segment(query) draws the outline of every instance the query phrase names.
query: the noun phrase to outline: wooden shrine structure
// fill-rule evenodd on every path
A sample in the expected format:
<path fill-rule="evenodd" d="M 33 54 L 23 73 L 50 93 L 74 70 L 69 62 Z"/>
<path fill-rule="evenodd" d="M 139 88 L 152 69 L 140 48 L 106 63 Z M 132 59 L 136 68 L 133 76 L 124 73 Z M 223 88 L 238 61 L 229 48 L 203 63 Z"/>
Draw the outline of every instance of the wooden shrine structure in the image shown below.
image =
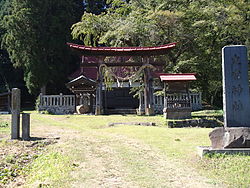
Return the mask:
<path fill-rule="evenodd" d="M 165 64 L 165 62 L 160 62 L 154 61 L 154 57 L 157 56 L 166 55 L 170 50 L 176 46 L 176 43 L 172 43 L 165 45 L 154 47 L 90 47 L 71 43 L 67 43 L 69 47 L 78 53 L 82 60 L 81 65 L 82 68 L 92 68 L 92 71 L 97 71 L 97 76 L 94 81 L 90 83 L 88 77 L 82 78 L 77 78 L 77 80 L 72 80 L 68 85 L 68 86 L 72 92 L 77 94 L 78 92 L 83 93 L 95 92 L 95 115 L 103 114 L 103 103 L 104 105 L 102 94 L 103 86 L 103 82 L 104 76 L 101 70 L 106 67 L 136 67 L 143 68 L 142 73 L 143 71 L 144 97 L 144 105 L 145 115 L 154 115 L 153 89 L 153 84 L 152 67 L 158 66 L 163 67 Z M 78 81 L 84 84 L 79 88 L 73 88 Z M 107 61 L 106 59 L 113 56 L 113 61 Z M 131 57 L 137 60 L 131 61 Z M 90 86 L 93 90 L 89 91 Z"/>
<path fill-rule="evenodd" d="M 191 100 L 189 90 L 189 82 L 192 81 L 196 80 L 195 74 L 193 73 L 187 73 L 183 74 L 181 73 L 178 73 L 174 74 L 160 74 L 160 78 L 164 83 L 164 107 L 163 111 L 164 115 L 167 119 L 180 119 L 191 118 L 191 110 L 192 112 Z"/>
<path fill-rule="evenodd" d="M 97 82 L 94 80 L 83 75 L 80 76 L 72 80 L 68 83 L 66 85 L 71 91 L 73 93 L 76 95 L 76 104 L 80 104 L 84 105 L 83 108 L 84 109 L 76 109 L 84 112 L 84 113 L 88 112 L 89 113 L 93 113 L 94 111 L 93 107 L 94 101 L 94 97 L 95 95 Z"/>

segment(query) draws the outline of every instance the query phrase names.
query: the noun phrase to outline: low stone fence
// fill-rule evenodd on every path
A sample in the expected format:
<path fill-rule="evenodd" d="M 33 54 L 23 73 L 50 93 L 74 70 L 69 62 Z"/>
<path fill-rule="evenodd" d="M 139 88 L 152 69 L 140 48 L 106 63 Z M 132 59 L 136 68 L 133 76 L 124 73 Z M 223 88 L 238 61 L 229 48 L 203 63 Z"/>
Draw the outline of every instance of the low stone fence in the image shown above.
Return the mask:
<path fill-rule="evenodd" d="M 75 95 L 61 95 L 63 94 L 57 95 L 41 95 L 40 93 L 39 100 L 38 111 L 46 111 L 52 114 L 71 114 L 75 112 L 76 105 L 75 100 Z"/>

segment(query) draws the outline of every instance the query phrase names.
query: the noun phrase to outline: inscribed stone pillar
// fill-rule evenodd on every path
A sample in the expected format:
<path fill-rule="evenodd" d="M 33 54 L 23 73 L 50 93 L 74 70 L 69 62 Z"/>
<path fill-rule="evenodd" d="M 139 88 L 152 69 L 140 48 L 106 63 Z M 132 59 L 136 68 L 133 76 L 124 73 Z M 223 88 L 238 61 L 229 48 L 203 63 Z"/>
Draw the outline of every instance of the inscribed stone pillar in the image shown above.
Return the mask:
<path fill-rule="evenodd" d="M 11 106 L 12 110 L 11 127 L 11 139 L 18 139 L 20 136 L 20 106 L 21 100 L 20 93 L 20 89 L 14 88 L 12 90 L 12 95 Z"/>
<path fill-rule="evenodd" d="M 250 109 L 249 83 L 248 76 L 248 69 L 247 48 L 241 45 L 235 46 L 227 46 L 222 49 L 222 58 L 223 80 L 223 99 L 224 121 L 224 127 L 250 127 L 250 117 L 249 113 Z"/>
<path fill-rule="evenodd" d="M 222 58 L 223 80 L 223 99 L 224 121 L 224 127 L 220 127 L 216 128 L 211 132 L 209 134 L 213 149 L 236 148 L 250 148 L 250 116 L 249 114 L 250 106 L 248 72 L 247 47 L 240 45 L 235 46 L 227 46 L 222 49 Z"/>

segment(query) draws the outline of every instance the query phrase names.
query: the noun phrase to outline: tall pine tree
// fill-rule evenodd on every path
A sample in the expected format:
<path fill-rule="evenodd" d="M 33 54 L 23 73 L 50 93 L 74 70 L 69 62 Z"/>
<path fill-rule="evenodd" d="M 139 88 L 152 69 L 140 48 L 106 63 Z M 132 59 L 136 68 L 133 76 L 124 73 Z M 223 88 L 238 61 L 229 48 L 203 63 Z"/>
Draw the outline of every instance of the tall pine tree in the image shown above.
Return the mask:
<path fill-rule="evenodd" d="M 14 65 L 23 69 L 24 73 L 24 79 L 28 88 L 31 93 L 37 93 L 39 88 L 45 88 L 48 84 L 52 84 L 55 87 L 64 84 L 71 68 L 70 63 L 71 62 L 70 55 L 70 51 L 67 49 L 66 42 L 70 40 L 70 27 L 72 23 L 79 19 L 80 15 L 82 12 L 81 7 L 82 5 L 80 1 L 76 4 L 74 0 L 46 0 L 42 1 L 38 0 L 12 0 L 11 7 L 11 13 L 3 18 L 2 24 L 6 32 L 5 33 L 3 39 L 3 45 L 7 50 Z"/>

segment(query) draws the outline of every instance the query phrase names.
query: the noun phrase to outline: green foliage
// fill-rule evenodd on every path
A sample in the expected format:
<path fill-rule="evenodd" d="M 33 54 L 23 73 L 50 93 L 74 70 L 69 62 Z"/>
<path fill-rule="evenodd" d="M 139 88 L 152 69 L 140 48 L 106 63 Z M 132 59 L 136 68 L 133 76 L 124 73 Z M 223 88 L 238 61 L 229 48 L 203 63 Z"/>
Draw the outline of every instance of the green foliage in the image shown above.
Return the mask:
<path fill-rule="evenodd" d="M 23 1 L 13 0 L 11 4 L 11 12 L 3 18 L 1 23 L 6 32 L 5 32 L 2 43 L 4 48 L 6 48 L 12 61 L 16 67 L 21 67 L 24 71 L 24 79 L 30 92 L 36 93 L 39 88 L 45 86 L 49 83 L 56 84 L 64 82 L 71 69 L 70 66 L 70 56 L 65 43 L 70 40 L 70 27 L 78 15 L 74 12 L 78 12 L 72 9 L 77 5 L 71 0 L 58 1 L 60 0 L 52 1 L 25 0 Z"/>
<path fill-rule="evenodd" d="M 108 20 L 103 18 L 102 17 L 101 15 L 97 15 L 90 13 L 85 13 L 82 17 L 82 21 L 77 23 L 72 26 L 72 35 L 74 39 L 78 39 L 83 40 L 85 45 L 97 46 L 98 45 L 97 41 L 98 41 L 100 36 L 106 31 L 107 24 L 105 22 Z"/>
<path fill-rule="evenodd" d="M 107 6 L 106 1 L 107 0 L 85 0 L 83 2 L 84 4 L 84 8 L 86 12 L 95 14 L 99 14 L 104 11 L 106 6 Z"/>
<path fill-rule="evenodd" d="M 146 0 L 139 1 L 137 0 L 126 1 L 118 0 L 106 1 L 109 5 L 106 12 L 97 16 L 91 14 L 85 13 L 81 22 L 74 24 L 72 28 L 72 34 L 75 39 L 79 39 L 83 41 L 85 45 L 99 46 L 100 44 L 108 46 L 152 46 L 164 44 L 171 42 L 178 42 L 177 47 L 169 52 L 163 60 L 167 61 L 165 71 L 170 72 L 196 72 L 198 80 L 194 84 L 194 88 L 203 92 L 204 99 L 211 104 L 220 106 L 222 102 L 221 61 L 221 48 L 226 45 L 233 44 L 250 44 L 250 30 L 249 17 L 250 3 L 244 0 L 234 1 L 235 0 L 226 1 L 222 0 L 218 1 L 187 1 L 183 0 L 173 1 L 156 0 L 158 1 Z"/>

